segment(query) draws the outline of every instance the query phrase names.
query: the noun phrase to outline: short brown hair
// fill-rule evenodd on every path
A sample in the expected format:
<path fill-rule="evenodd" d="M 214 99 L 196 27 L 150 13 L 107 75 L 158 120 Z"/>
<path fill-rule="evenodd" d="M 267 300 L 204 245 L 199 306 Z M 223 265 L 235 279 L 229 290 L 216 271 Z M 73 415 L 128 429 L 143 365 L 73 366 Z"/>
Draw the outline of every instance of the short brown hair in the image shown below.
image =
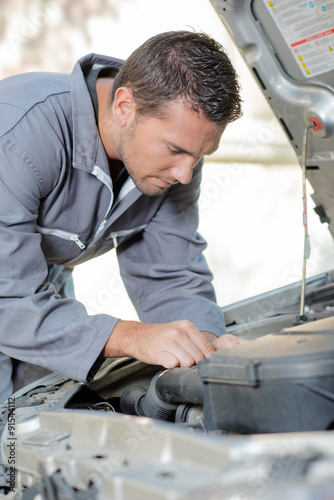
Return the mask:
<path fill-rule="evenodd" d="M 228 56 L 222 46 L 212 38 L 205 34 L 185 31 L 172 31 L 153 36 L 131 54 L 115 78 L 112 95 L 113 100 L 117 89 L 121 87 L 129 87 L 134 95 L 138 114 L 143 115 L 158 115 L 167 103 L 179 98 L 185 99 L 191 108 L 217 124 L 225 124 L 235 120 L 241 116 L 241 107 L 240 88 L 235 70 Z"/>

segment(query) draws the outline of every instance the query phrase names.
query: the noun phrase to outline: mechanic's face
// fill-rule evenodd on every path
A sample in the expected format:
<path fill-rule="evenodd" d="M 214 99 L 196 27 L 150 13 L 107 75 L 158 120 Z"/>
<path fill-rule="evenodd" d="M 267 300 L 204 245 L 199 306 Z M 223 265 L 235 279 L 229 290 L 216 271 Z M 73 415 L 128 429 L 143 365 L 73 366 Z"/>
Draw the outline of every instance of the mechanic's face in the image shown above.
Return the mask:
<path fill-rule="evenodd" d="M 225 125 L 218 125 L 207 119 L 201 117 L 195 112 L 187 108 L 183 103 L 178 101 L 166 106 L 166 111 L 163 118 L 141 116 L 139 120 L 135 118 L 122 129 L 117 145 L 117 151 L 127 170 L 137 187 L 142 193 L 152 196 L 162 195 L 171 185 L 179 183 L 186 184 L 191 181 L 193 170 L 202 156 L 212 154 L 218 147 Z"/>

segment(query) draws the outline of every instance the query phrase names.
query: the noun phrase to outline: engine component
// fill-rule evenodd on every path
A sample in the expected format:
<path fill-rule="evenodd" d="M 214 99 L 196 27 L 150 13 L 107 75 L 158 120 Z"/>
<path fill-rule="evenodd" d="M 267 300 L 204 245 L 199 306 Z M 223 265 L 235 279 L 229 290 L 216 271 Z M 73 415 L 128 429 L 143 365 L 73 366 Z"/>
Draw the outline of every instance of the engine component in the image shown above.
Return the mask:
<path fill-rule="evenodd" d="M 283 333 L 265 336 L 246 344 L 242 344 L 232 348 L 216 352 L 208 359 L 200 363 L 200 374 L 204 383 L 204 424 L 207 429 L 221 429 L 246 433 L 290 432 L 299 431 L 324 430 L 332 428 L 334 420 L 334 322 L 332 317 L 295 327 Z"/>
<path fill-rule="evenodd" d="M 143 387 L 131 387 L 125 390 L 122 394 L 120 404 L 122 412 L 134 415 L 139 415 L 153 418 L 161 420 L 174 420 L 178 405 L 185 403 L 199 404 L 203 403 L 203 385 L 198 373 L 197 367 L 191 368 L 177 368 L 170 370 L 166 370 L 155 375 L 152 380 L 147 393 Z"/>

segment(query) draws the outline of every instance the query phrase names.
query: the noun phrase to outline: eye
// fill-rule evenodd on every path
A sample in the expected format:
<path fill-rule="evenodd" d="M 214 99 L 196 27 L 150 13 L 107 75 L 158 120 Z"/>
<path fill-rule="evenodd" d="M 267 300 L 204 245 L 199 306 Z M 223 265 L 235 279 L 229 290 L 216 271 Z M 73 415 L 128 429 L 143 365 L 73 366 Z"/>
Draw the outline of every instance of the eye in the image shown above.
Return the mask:
<path fill-rule="evenodd" d="M 170 148 L 169 149 L 170 153 L 173 155 L 179 155 L 183 154 L 181 151 Z"/>

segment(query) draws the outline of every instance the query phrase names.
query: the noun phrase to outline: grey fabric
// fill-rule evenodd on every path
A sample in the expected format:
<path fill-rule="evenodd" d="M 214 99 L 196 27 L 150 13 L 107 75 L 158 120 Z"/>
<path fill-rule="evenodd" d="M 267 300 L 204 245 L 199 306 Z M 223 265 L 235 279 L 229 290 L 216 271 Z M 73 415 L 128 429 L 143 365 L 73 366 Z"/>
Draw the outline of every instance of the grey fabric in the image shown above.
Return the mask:
<path fill-rule="evenodd" d="M 48 279 L 55 287 L 56 292 L 63 298 L 75 298 L 74 285 L 73 279 L 72 275 L 73 269 L 54 264 L 54 265 L 49 266 L 48 271 Z"/>
<path fill-rule="evenodd" d="M 0 404 L 4 403 L 13 392 L 12 373 L 12 360 L 7 356 L 4 353 L 0 352 Z"/>
<path fill-rule="evenodd" d="M 116 310 L 113 315 L 99 314 L 90 317 L 82 304 L 72 298 L 61 298 L 55 276 L 56 287 L 48 279 L 49 266 L 60 265 L 68 276 L 74 266 L 117 247 L 123 279 L 141 319 L 148 322 L 164 322 L 182 318 L 191 320 L 198 328 L 208 330 L 218 335 L 224 333 L 224 322 L 221 310 L 215 303 L 211 274 L 202 255 L 206 243 L 197 233 L 198 214 L 197 209 L 202 164 L 196 167 L 193 179 L 187 186 L 175 185 L 161 197 L 151 197 L 141 194 L 131 179 L 127 180 L 115 201 L 107 158 L 97 130 L 91 101 L 83 76 L 95 64 L 121 68 L 121 60 L 91 54 L 78 61 L 71 75 L 46 73 L 23 74 L 0 81 L 0 343 L 1 351 L 8 356 L 35 364 L 84 382 L 89 383 L 99 365 L 98 357 L 118 320 Z M 61 286 L 70 287 L 70 281 L 65 281 Z"/>
<path fill-rule="evenodd" d="M 12 359 L 0 352 L 0 404 L 4 403 L 12 393 L 48 374 L 51 372 L 45 368 L 26 362 Z M 75 298 L 72 269 L 68 269 L 58 265 L 49 266 L 48 279 L 55 287 L 57 293 L 63 298 Z"/>

